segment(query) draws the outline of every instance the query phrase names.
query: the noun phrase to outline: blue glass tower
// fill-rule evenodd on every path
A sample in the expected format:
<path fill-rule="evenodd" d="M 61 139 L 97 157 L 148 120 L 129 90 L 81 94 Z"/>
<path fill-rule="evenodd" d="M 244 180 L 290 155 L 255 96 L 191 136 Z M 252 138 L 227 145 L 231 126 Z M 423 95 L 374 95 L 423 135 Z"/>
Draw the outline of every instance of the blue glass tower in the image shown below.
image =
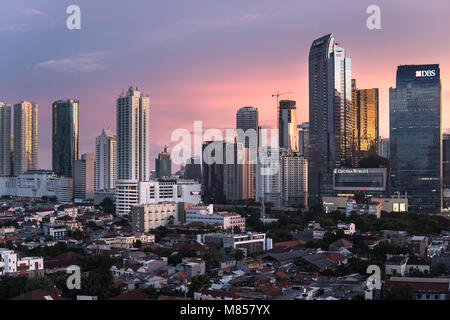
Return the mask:
<path fill-rule="evenodd" d="M 438 64 L 431 65 L 407 65 L 399 66 L 397 70 L 396 88 L 390 88 L 390 161 L 393 192 L 408 192 L 410 209 L 421 212 L 440 212 L 442 201 L 441 191 L 442 171 L 442 137 L 441 114 L 442 116 L 440 69 Z"/>

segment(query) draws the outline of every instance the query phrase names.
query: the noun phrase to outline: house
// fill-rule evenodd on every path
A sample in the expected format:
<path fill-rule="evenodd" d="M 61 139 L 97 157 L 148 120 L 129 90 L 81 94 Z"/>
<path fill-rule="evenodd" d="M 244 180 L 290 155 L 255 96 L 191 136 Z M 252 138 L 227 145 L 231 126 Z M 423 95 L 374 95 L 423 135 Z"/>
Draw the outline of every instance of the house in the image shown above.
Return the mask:
<path fill-rule="evenodd" d="M 48 291 L 40 289 L 35 289 L 37 290 L 30 291 L 15 297 L 14 297 L 9 300 L 66 300 L 68 299 L 62 298 L 60 293 L 55 291 L 53 292 Z"/>
<path fill-rule="evenodd" d="M 426 236 L 411 236 L 413 237 L 409 238 L 408 247 L 412 250 L 414 254 L 422 258 L 426 256 L 427 252 L 427 247 L 429 243 L 429 238 Z"/>
<path fill-rule="evenodd" d="M 110 299 L 111 300 L 150 300 L 150 296 L 149 295 L 144 293 L 140 290 L 130 290 L 132 291 L 127 291 L 121 294 Z"/>
<path fill-rule="evenodd" d="M 384 283 L 383 291 L 390 291 L 393 287 L 402 286 L 408 286 L 412 288 L 413 295 L 416 300 L 450 300 L 450 278 L 406 278 L 392 277 Z"/>
<path fill-rule="evenodd" d="M 408 273 L 412 273 L 416 271 L 423 273 L 426 272 L 429 274 L 431 270 L 431 260 L 427 258 L 423 258 L 423 259 L 412 257 L 414 258 L 409 258 L 407 264 L 407 271 Z"/>
<path fill-rule="evenodd" d="M 354 223 L 344 224 L 345 223 L 340 223 L 337 225 L 337 229 L 342 230 L 343 230 L 344 234 L 346 235 L 350 235 L 350 236 L 356 233 L 356 227 Z"/>
<path fill-rule="evenodd" d="M 388 275 L 399 275 L 403 277 L 406 275 L 407 269 L 407 265 L 408 257 L 404 256 L 391 256 L 386 260 L 385 265 L 385 274 Z"/>
<path fill-rule="evenodd" d="M 192 278 L 192 277 L 205 274 L 205 263 L 206 262 L 201 259 L 195 258 L 183 258 L 182 261 L 176 268 L 179 271 L 181 271 L 187 274 Z"/>
<path fill-rule="evenodd" d="M 235 294 L 222 291 L 208 290 L 202 290 L 202 291 L 194 293 L 194 300 L 240 300 L 240 296 L 239 296 Z"/>
<path fill-rule="evenodd" d="M 346 249 L 350 249 L 353 247 L 353 243 L 345 239 L 340 239 L 334 242 L 329 245 L 329 250 L 332 251 L 338 251 L 342 248 Z"/>
<path fill-rule="evenodd" d="M 55 273 L 59 271 L 65 271 L 69 266 L 74 265 L 79 265 L 81 264 L 81 260 L 83 256 L 77 253 L 70 251 L 65 253 L 64 253 L 55 257 L 51 260 L 47 261 L 44 261 L 44 265 L 45 271 L 46 274 L 50 274 Z"/>

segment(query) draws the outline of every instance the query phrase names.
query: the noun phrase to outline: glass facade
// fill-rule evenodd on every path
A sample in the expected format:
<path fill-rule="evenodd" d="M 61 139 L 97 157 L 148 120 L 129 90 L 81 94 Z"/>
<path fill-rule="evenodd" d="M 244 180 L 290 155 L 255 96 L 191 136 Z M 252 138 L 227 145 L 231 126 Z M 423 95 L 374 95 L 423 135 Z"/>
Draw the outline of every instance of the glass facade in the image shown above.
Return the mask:
<path fill-rule="evenodd" d="M 58 175 L 73 178 L 73 165 L 75 160 L 78 160 L 79 154 L 79 101 L 70 99 L 65 101 L 59 100 L 52 104 L 52 167 L 54 172 Z"/>
<path fill-rule="evenodd" d="M 360 160 L 370 155 L 378 154 L 379 144 L 379 92 L 378 88 L 368 89 L 356 89 L 356 80 L 352 79 L 352 101 L 355 111 L 354 138 L 354 148 L 353 165 L 356 166 Z"/>
<path fill-rule="evenodd" d="M 281 100 L 279 103 L 279 115 L 278 117 L 279 121 L 278 125 L 279 133 L 279 147 L 284 149 L 298 151 L 298 145 L 297 125 L 296 110 L 296 101 L 290 100 Z"/>
<path fill-rule="evenodd" d="M 392 192 L 407 192 L 410 199 L 410 207 L 414 210 L 422 212 L 439 212 L 442 204 L 441 191 L 442 171 L 441 167 L 442 153 L 441 108 L 441 86 L 439 65 L 407 65 L 398 67 L 396 88 L 390 88 L 390 161 L 392 181 Z"/>
<path fill-rule="evenodd" d="M 442 185 L 443 183 L 443 188 L 450 188 L 450 134 L 444 134 L 443 137 L 443 180 Z"/>
<path fill-rule="evenodd" d="M 369 169 L 334 169 L 334 189 L 338 191 L 356 191 L 360 190 L 377 191 L 386 191 L 387 168 L 371 168 Z"/>
<path fill-rule="evenodd" d="M 308 159 L 309 163 L 309 204 L 314 205 L 319 204 L 322 196 L 333 193 L 333 169 L 342 166 L 351 166 L 353 139 L 354 110 L 352 106 L 351 67 L 351 59 L 347 58 L 345 49 L 337 44 L 332 34 L 329 34 L 313 41 L 309 56 L 309 140 L 310 146 Z"/>

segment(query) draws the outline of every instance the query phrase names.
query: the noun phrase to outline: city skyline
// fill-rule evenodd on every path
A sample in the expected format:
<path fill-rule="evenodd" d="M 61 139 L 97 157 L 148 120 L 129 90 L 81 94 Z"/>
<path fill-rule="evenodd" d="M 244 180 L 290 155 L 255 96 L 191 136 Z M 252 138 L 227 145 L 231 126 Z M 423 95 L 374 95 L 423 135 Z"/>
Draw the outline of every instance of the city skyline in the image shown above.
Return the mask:
<path fill-rule="evenodd" d="M 367 2 L 340 9 L 332 0 L 319 4 L 300 5 L 292 0 L 277 4 L 261 1 L 258 10 L 253 9 L 252 1 L 246 4 L 232 2 L 222 6 L 219 2 L 201 8 L 193 20 L 177 14 L 165 4 L 147 5 L 142 1 L 143 11 L 152 18 L 149 26 L 136 21 L 127 25 L 126 9 L 117 1 L 108 1 L 108 14 L 96 21 L 97 15 L 104 12 L 103 5 L 80 1 L 84 19 L 82 30 L 72 33 L 65 28 L 65 4 L 49 5 L 27 1 L 5 1 L 1 8 L 9 14 L 0 26 L 0 39 L 12 48 L 0 54 L 3 61 L 9 61 L 3 68 L 10 77 L 1 80 L 0 100 L 10 105 L 23 100 L 33 100 L 40 104 L 39 161 L 41 168 L 51 168 L 51 103 L 60 97 L 74 98 L 80 101 L 80 154 L 94 151 L 95 139 L 104 127 L 115 127 L 115 100 L 119 92 L 131 85 L 136 85 L 150 95 L 150 159 L 154 159 L 164 144 L 170 145 L 170 132 L 177 128 L 192 129 L 194 120 L 205 120 L 205 127 L 233 128 L 235 111 L 246 105 L 256 106 L 260 113 L 260 124 L 264 127 L 276 127 L 276 104 L 271 95 L 277 91 L 295 92 L 282 98 L 296 100 L 298 123 L 308 121 L 308 51 L 312 40 L 331 32 L 338 38 L 352 59 L 352 78 L 356 78 L 359 88 L 380 88 L 380 135 L 388 136 L 388 87 L 395 87 L 395 71 L 398 65 L 432 63 L 439 63 L 441 67 L 443 92 L 443 128 L 450 127 L 450 115 L 446 111 L 450 94 L 447 85 L 450 73 L 450 64 L 445 54 L 450 48 L 448 44 L 437 39 L 443 38 L 450 22 L 445 18 L 450 9 L 448 2 L 440 1 L 439 10 L 416 1 L 413 7 L 410 1 L 399 1 L 394 4 L 384 1 L 379 2 L 382 12 L 382 29 L 371 31 L 365 27 Z M 142 43 L 144 49 L 139 51 L 128 48 L 126 52 L 116 44 L 129 37 L 132 44 Z M 112 22 L 124 10 L 124 26 L 112 27 Z M 170 18 L 165 23 L 159 16 L 165 11 L 170 13 Z M 27 17 L 27 26 L 17 23 L 20 17 Z M 34 48 L 33 57 L 19 53 L 29 51 L 30 46 Z M 180 59 L 180 46 L 184 46 L 183 59 Z M 331 10 L 320 11 L 320 6 L 328 6 Z M 43 44 L 36 49 L 36 38 Z M 313 21 L 321 16 L 320 26 Z M 179 4 L 188 11 L 188 4 Z M 33 15 L 28 9 L 32 7 L 36 10 Z M 420 14 L 420 25 L 415 19 Z M 7 52 L 19 52 L 13 56 Z M 411 43 L 417 44 L 412 51 Z M 27 77 L 20 76 L 27 71 Z"/>

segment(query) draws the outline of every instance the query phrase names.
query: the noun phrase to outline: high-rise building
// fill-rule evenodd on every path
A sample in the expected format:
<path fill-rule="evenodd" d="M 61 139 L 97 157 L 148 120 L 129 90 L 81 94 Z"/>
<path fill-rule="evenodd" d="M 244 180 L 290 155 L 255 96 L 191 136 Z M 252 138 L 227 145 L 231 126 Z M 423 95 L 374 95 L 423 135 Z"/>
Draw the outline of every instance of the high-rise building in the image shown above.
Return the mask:
<path fill-rule="evenodd" d="M 380 140 L 379 147 L 379 153 L 378 151 L 379 156 L 389 159 L 390 147 L 389 138 L 384 138 L 380 137 L 379 142 Z"/>
<path fill-rule="evenodd" d="M 169 177 L 171 176 L 171 159 L 170 154 L 167 150 L 167 146 L 165 146 L 163 152 L 159 153 L 158 157 L 159 158 L 155 159 L 155 164 L 156 178 Z"/>
<path fill-rule="evenodd" d="M 245 141 L 241 141 L 244 145 L 245 148 L 252 148 L 256 149 L 259 144 L 259 138 L 258 113 L 258 109 L 253 107 L 248 106 L 239 109 L 236 114 L 236 129 L 240 129 L 247 133 L 246 138 L 245 136 Z"/>
<path fill-rule="evenodd" d="M 278 125 L 279 133 L 279 147 L 284 149 L 297 151 L 298 149 L 297 121 L 296 110 L 296 102 L 292 100 L 280 100 L 279 103 L 279 121 Z"/>
<path fill-rule="evenodd" d="M 74 160 L 74 173 L 73 182 L 74 198 L 84 200 L 94 200 L 95 182 L 95 153 L 90 153 L 88 154 L 83 154 L 79 160 Z"/>
<path fill-rule="evenodd" d="M 250 152 L 249 148 L 245 148 L 243 144 L 239 142 L 233 143 L 226 143 L 226 162 L 224 165 L 224 192 L 226 200 L 233 201 L 246 200 L 254 198 L 254 185 L 253 166 L 250 160 Z"/>
<path fill-rule="evenodd" d="M 442 161 L 442 169 L 443 173 L 442 184 L 442 188 L 446 188 L 446 189 L 450 188 L 450 134 L 446 133 L 448 134 L 443 134 L 442 143 L 443 152 Z"/>
<path fill-rule="evenodd" d="M 144 181 L 148 180 L 149 174 L 149 158 L 148 154 L 149 136 L 149 98 L 144 96 L 137 88 L 130 87 L 125 95 L 123 93 L 117 100 L 117 113 L 116 117 L 117 125 L 117 180 L 129 180 Z"/>
<path fill-rule="evenodd" d="M 14 175 L 17 176 L 22 173 L 31 170 L 38 170 L 38 104 L 34 102 L 22 101 L 14 106 Z"/>
<path fill-rule="evenodd" d="M 217 200 L 225 200 L 224 187 L 224 173 L 225 153 L 226 143 L 223 141 L 205 141 L 202 146 L 202 194 L 208 201 Z M 208 154 L 209 160 L 204 156 Z"/>
<path fill-rule="evenodd" d="M 116 178 L 117 172 L 116 167 L 117 155 L 117 151 L 116 136 L 111 133 L 107 130 L 102 130 L 101 135 L 96 138 L 95 161 L 95 190 L 105 190 L 114 189 L 116 186 Z"/>
<path fill-rule="evenodd" d="M 277 148 L 266 146 L 260 154 L 264 158 L 257 162 L 255 170 L 256 183 L 255 188 L 255 201 L 262 203 L 270 203 L 276 207 L 282 207 L 282 201 L 281 179 L 280 156 L 280 150 Z"/>
<path fill-rule="evenodd" d="M 307 173 L 308 169 L 307 159 L 305 157 L 301 156 L 299 152 L 291 151 L 282 151 L 280 160 L 281 180 L 281 189 L 283 206 L 290 207 L 308 206 L 308 183 L 307 179 L 308 175 Z"/>
<path fill-rule="evenodd" d="M 351 67 L 351 59 L 347 57 L 345 49 L 336 42 L 332 33 L 313 41 L 309 55 L 309 132 L 310 152 L 308 160 L 309 166 L 308 173 L 309 177 L 308 190 L 310 199 L 309 204 L 314 205 L 319 204 L 323 195 L 332 194 L 332 173 L 334 168 L 342 166 L 350 166 L 352 161 L 354 110 L 352 106 Z"/>
<path fill-rule="evenodd" d="M 116 192 L 116 213 L 122 215 L 129 214 L 132 205 L 137 204 L 138 198 L 138 185 L 139 181 L 148 181 L 150 172 L 149 163 L 149 98 L 145 96 L 136 88 L 130 87 L 126 94 L 122 94 L 117 100 L 116 120 L 117 140 L 117 169 Z"/>
<path fill-rule="evenodd" d="M 199 182 L 203 181 L 202 180 L 202 176 L 201 167 L 202 166 L 201 162 L 200 157 L 191 157 L 187 162 L 185 168 L 184 178 L 187 179 L 191 179 L 196 180 Z"/>
<path fill-rule="evenodd" d="M 390 88 L 390 163 L 392 182 L 392 192 L 406 192 L 410 198 L 409 205 L 411 210 L 430 212 L 440 212 L 442 204 L 441 188 L 442 184 L 442 132 L 441 125 L 442 117 L 440 67 L 436 64 L 430 65 L 402 65 L 397 68 L 396 88 Z"/>
<path fill-rule="evenodd" d="M 11 133 L 11 106 L 5 104 L 0 101 L 0 176 L 9 176 L 12 174 L 11 169 L 11 145 L 10 141 Z"/>
<path fill-rule="evenodd" d="M 309 152 L 309 125 L 308 121 L 298 125 L 297 128 L 299 129 L 298 136 L 299 149 L 300 155 L 305 157 L 308 158 Z"/>
<path fill-rule="evenodd" d="M 52 166 L 53 170 L 57 175 L 72 178 L 73 176 L 73 164 L 75 160 L 78 160 L 79 154 L 79 101 L 70 99 L 55 101 L 52 105 Z"/>
<path fill-rule="evenodd" d="M 352 103 L 355 111 L 354 130 L 354 149 L 353 166 L 357 166 L 358 162 L 362 159 L 368 156 L 377 154 L 379 146 L 379 88 L 367 89 L 358 89 L 356 86 L 356 80 L 352 79 Z"/>

